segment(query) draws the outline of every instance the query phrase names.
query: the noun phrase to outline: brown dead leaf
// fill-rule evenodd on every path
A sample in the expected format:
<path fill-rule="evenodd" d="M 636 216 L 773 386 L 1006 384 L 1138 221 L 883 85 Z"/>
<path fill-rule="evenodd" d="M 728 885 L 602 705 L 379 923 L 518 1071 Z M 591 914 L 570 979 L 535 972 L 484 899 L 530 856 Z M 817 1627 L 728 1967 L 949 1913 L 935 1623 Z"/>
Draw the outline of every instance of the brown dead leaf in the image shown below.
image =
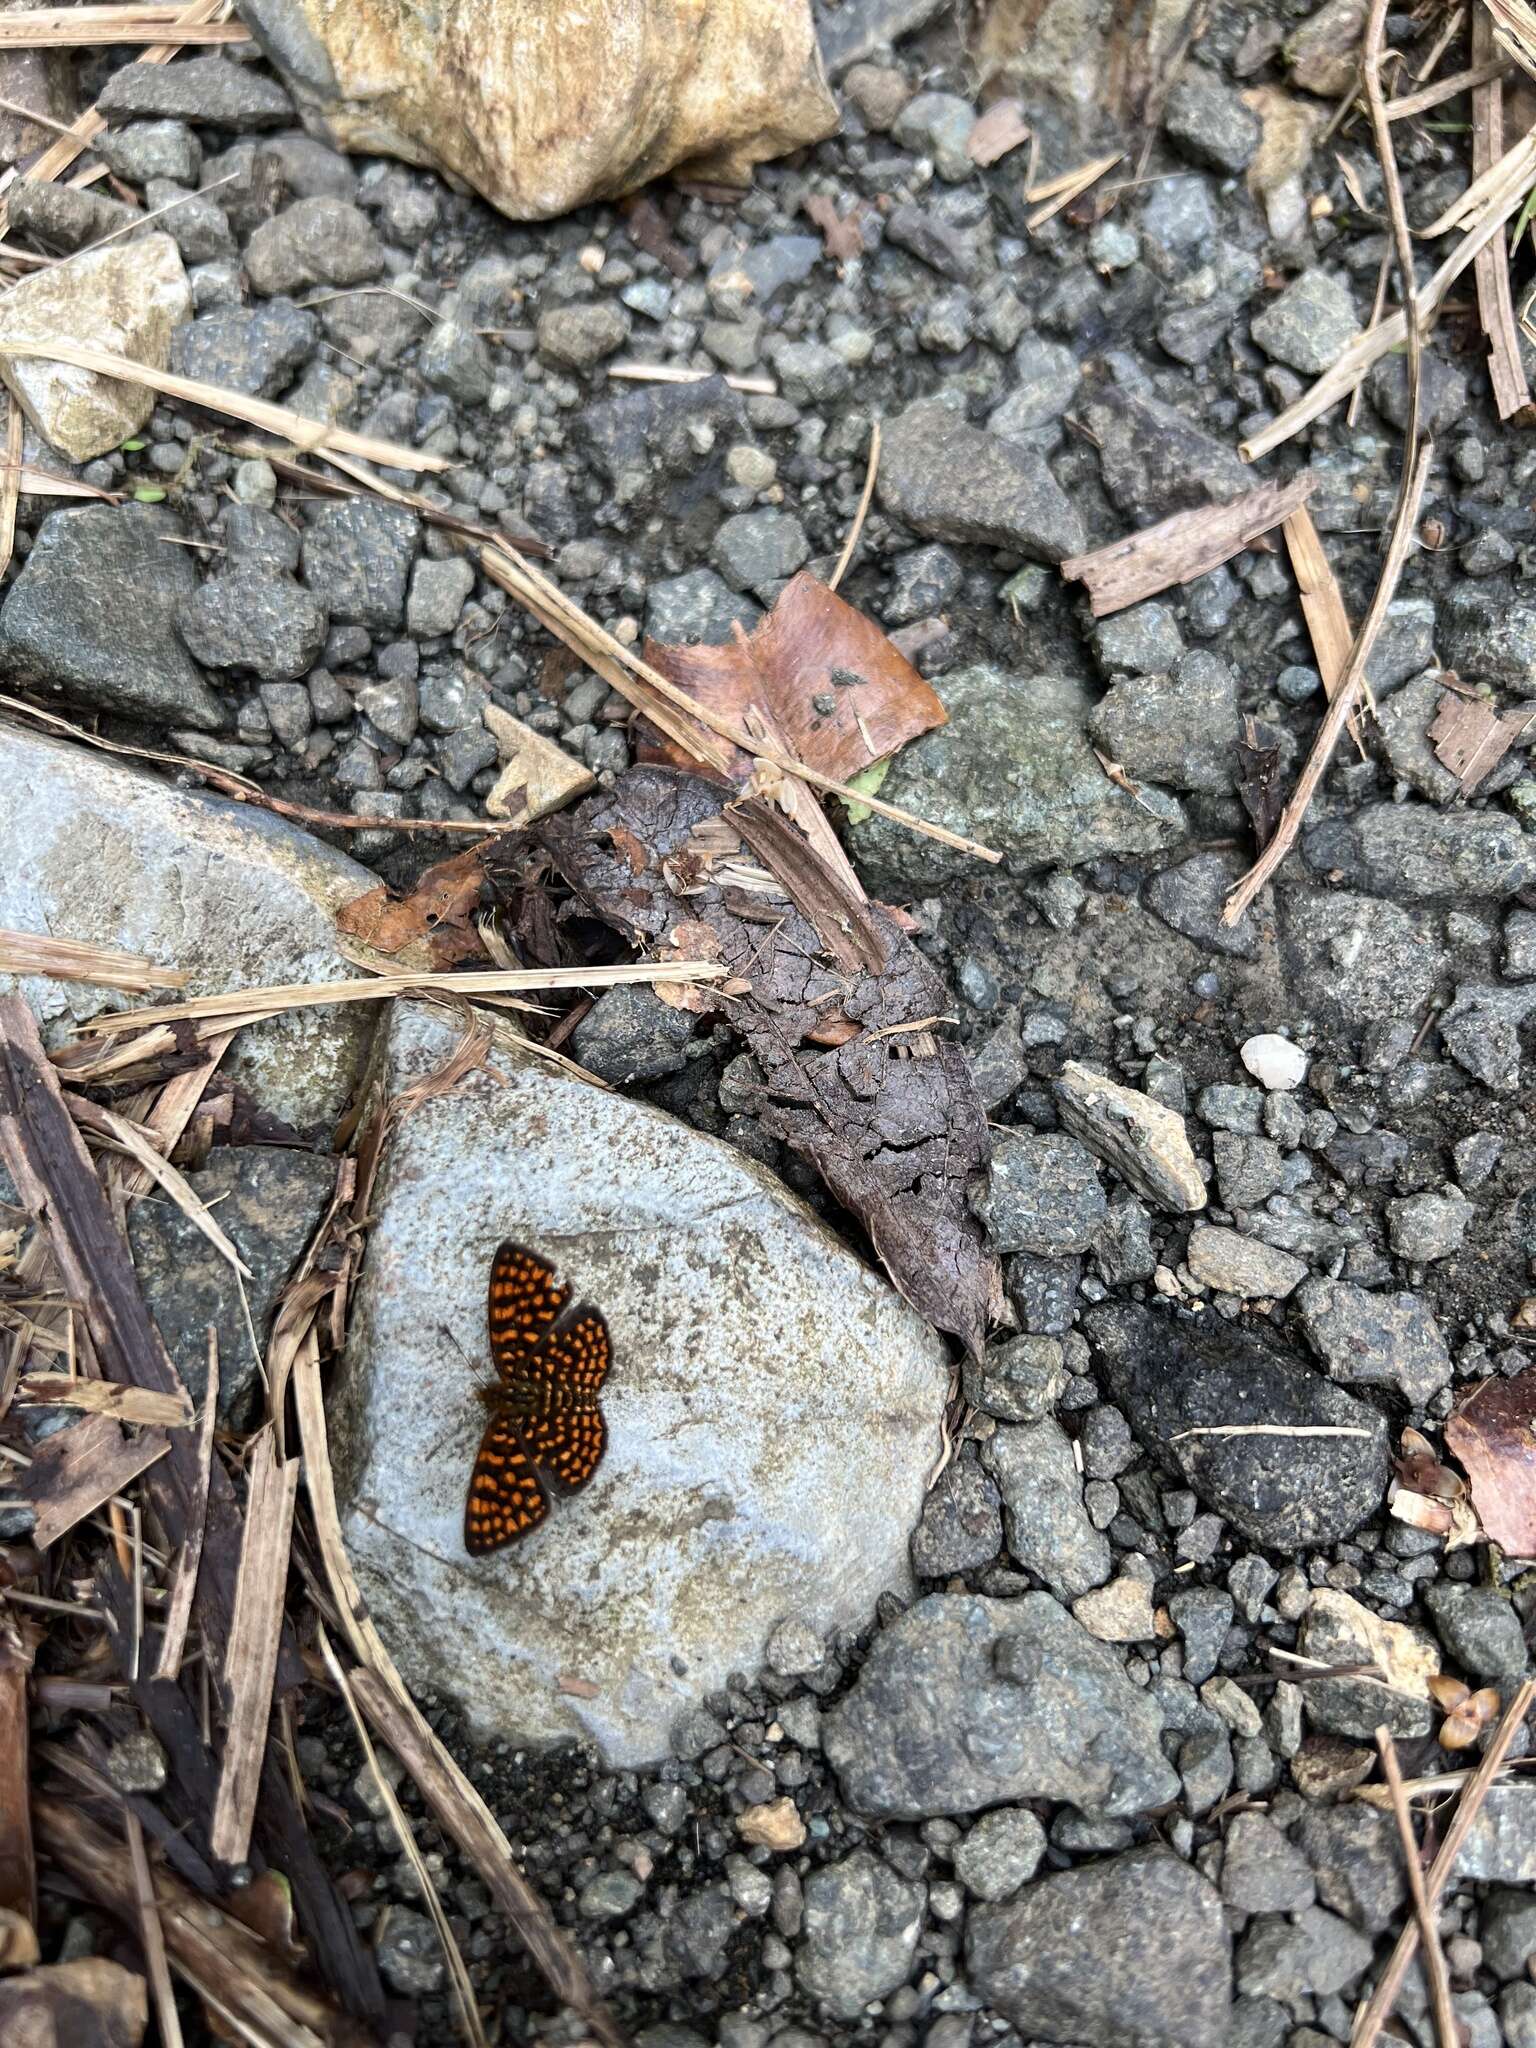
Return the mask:
<path fill-rule="evenodd" d="M 687 248 L 672 235 L 665 217 L 654 200 L 642 194 L 620 202 L 620 209 L 625 218 L 626 230 L 635 246 L 656 258 L 678 279 L 688 276 L 697 261 Z"/>
<path fill-rule="evenodd" d="M 1031 131 L 1024 118 L 1022 104 L 1017 98 L 1004 98 L 993 103 L 977 120 L 968 137 L 966 151 L 972 161 L 983 168 L 996 162 L 1029 139 Z"/>
<path fill-rule="evenodd" d="M 968 1200 L 989 1156 L 985 1115 L 960 1048 L 925 1029 L 947 1010 L 947 990 L 887 910 L 856 897 L 782 818 L 755 799 L 730 801 L 713 782 L 669 768 L 649 765 L 543 823 L 534 834 L 576 896 L 573 914 L 596 915 L 650 951 L 700 924 L 708 927 L 739 993 L 700 983 L 706 1008 L 742 1036 L 764 1078 L 752 1106 L 769 1132 L 812 1161 L 838 1200 L 860 1218 L 897 1287 L 921 1314 L 980 1353 L 995 1271 Z M 627 856 L 632 840 L 647 850 L 647 866 L 638 874 Z M 741 886 L 762 873 L 769 886 Z"/>
<path fill-rule="evenodd" d="M 1286 793 L 1283 783 L 1280 735 L 1251 716 L 1245 716 L 1242 735 L 1236 743 L 1239 765 L 1238 793 L 1253 823 L 1256 842 L 1260 850 L 1268 845 L 1285 805 Z"/>
<path fill-rule="evenodd" d="M 336 917 L 337 929 L 392 958 L 411 948 L 425 954 L 433 968 L 444 970 L 487 958 L 475 921 L 485 881 L 484 854 L 487 842 L 482 842 L 426 870 L 410 894 L 402 899 L 382 884 L 343 907 Z"/>
<path fill-rule="evenodd" d="M 1399 1451 L 1393 1460 L 1398 1479 L 1405 1487 L 1445 1503 L 1465 1494 L 1465 1481 L 1439 1460 L 1430 1441 L 1418 1430 L 1406 1426 L 1401 1434 Z"/>
<path fill-rule="evenodd" d="M 646 642 L 645 658 L 674 684 L 740 726 L 756 708 L 790 753 L 819 772 L 844 782 L 947 719 L 939 698 L 875 623 L 804 570 L 793 578 L 754 632 L 722 645 L 666 646 Z M 647 756 L 691 769 L 695 764 L 669 742 L 656 741 Z M 743 783 L 752 772 L 752 760 L 738 750 L 731 759 L 732 778 Z"/>
<path fill-rule="evenodd" d="M 569 1697 L 588 1700 L 598 1697 L 601 1689 L 594 1681 L 578 1676 L 562 1672 L 556 1675 L 556 1689 L 559 1694 Z"/>
<path fill-rule="evenodd" d="M 828 194 L 812 194 L 802 202 L 802 211 L 822 233 L 826 254 L 840 265 L 863 254 L 864 247 L 858 206 L 847 217 L 839 216 L 835 203 Z"/>
<path fill-rule="evenodd" d="M 1467 1472 L 1472 1502 L 1486 1537 L 1512 1558 L 1536 1558 L 1536 1372 L 1536 1365 L 1510 1378 L 1482 1380 L 1446 1421 L 1446 1444 Z"/>
<path fill-rule="evenodd" d="M 1458 780 L 1463 794 L 1471 794 L 1530 727 L 1536 712 L 1521 709 L 1499 715 L 1483 698 L 1470 699 L 1448 690 L 1442 694 L 1436 715 L 1427 732 L 1437 758 Z"/>

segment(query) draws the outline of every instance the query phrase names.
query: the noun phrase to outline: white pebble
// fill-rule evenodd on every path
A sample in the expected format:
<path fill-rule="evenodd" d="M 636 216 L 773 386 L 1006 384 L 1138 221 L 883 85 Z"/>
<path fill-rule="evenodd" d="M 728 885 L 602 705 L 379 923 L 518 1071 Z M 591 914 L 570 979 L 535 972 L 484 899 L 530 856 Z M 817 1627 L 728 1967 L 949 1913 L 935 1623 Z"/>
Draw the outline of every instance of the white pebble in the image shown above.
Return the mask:
<path fill-rule="evenodd" d="M 1308 1056 L 1292 1042 L 1279 1034 L 1267 1033 L 1254 1036 L 1243 1044 L 1240 1055 L 1246 1069 L 1269 1091 L 1287 1091 L 1299 1087 L 1305 1079 L 1309 1065 Z"/>

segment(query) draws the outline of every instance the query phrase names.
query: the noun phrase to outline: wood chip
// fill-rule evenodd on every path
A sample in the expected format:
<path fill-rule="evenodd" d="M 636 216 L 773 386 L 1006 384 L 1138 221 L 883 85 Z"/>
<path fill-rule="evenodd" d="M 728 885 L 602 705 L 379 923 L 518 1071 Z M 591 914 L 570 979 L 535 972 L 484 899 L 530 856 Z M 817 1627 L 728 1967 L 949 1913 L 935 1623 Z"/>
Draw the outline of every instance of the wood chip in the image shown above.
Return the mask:
<path fill-rule="evenodd" d="M 1283 530 L 1319 672 L 1330 703 L 1340 687 L 1347 668 L 1354 637 L 1341 589 L 1309 510 L 1304 504 L 1284 520 Z M 1358 713 L 1351 713 L 1350 732 L 1362 757 L 1366 754 Z"/>
<path fill-rule="evenodd" d="M 1093 616 L 1102 617 L 1144 600 L 1175 584 L 1185 584 L 1219 566 L 1302 507 L 1316 485 L 1311 472 L 1305 472 L 1286 483 L 1267 483 L 1227 504 L 1205 506 L 1182 512 L 1091 552 L 1064 560 L 1059 567 L 1063 576 L 1087 585 Z"/>
<path fill-rule="evenodd" d="M 19 1380 L 14 1401 L 20 1407 L 57 1407 L 110 1416 L 121 1422 L 163 1428 L 187 1427 L 193 1419 L 189 1404 L 181 1397 L 129 1385 L 59 1373 L 35 1372 Z"/>
<path fill-rule="evenodd" d="M 838 215 L 835 201 L 828 194 L 811 194 L 802 203 L 802 210 L 822 234 L 826 255 L 839 264 L 845 264 L 862 255 L 864 249 L 859 207 L 846 217 Z"/>
<path fill-rule="evenodd" d="M 0 471 L 0 578 L 5 574 L 13 557 L 18 499 L 23 485 L 23 453 L 24 419 L 19 403 L 12 397 L 8 402 L 3 467 Z"/>
<path fill-rule="evenodd" d="M 0 930 L 0 972 L 42 976 L 141 994 L 158 989 L 179 989 L 186 986 L 187 974 L 171 968 L 160 967 L 145 958 L 113 948 L 37 934 Z"/>
<path fill-rule="evenodd" d="M 986 167 L 996 162 L 1029 139 L 1031 131 L 1025 119 L 1021 101 L 1015 98 L 1005 98 L 995 102 L 978 118 L 967 140 L 966 153 L 979 167 Z"/>
<path fill-rule="evenodd" d="M 30 1542 L 42 1551 L 82 1520 L 91 1515 L 168 1452 L 169 1440 L 158 1431 L 128 1435 L 114 1418 L 104 1414 L 91 1417 L 48 1438 L 34 1453 L 32 1463 L 6 1490 L 7 1502 L 33 1505 L 37 1514 Z"/>
<path fill-rule="evenodd" d="M 495 704 L 487 702 L 482 711 L 483 722 L 496 740 L 502 766 L 496 782 L 484 799 L 487 815 L 521 826 L 543 817 L 596 785 L 594 774 L 565 750 Z"/>
<path fill-rule="evenodd" d="M 185 1535 L 177 1558 L 165 1611 L 164 1624 L 155 1674 L 157 1679 L 174 1681 L 179 1674 L 202 1555 L 206 1516 L 208 1477 L 211 1466 L 220 1379 L 219 1356 L 216 1327 L 209 1325 L 207 1379 L 198 1448 L 202 1480 L 199 1498 L 194 1498 Z"/>
<path fill-rule="evenodd" d="M 248 1852 L 266 1743 L 281 1628 L 300 1460 L 280 1460 L 270 1425 L 259 1436 L 251 1461 L 244 1533 L 232 1626 L 223 1675 L 230 1702 L 224 1758 L 210 1832 L 210 1844 L 216 1860 L 231 1866 L 244 1862 Z"/>
<path fill-rule="evenodd" d="M 1464 698 L 1452 691 L 1443 692 L 1436 714 L 1427 732 L 1437 759 L 1458 779 L 1462 795 L 1471 794 L 1536 720 L 1536 709 L 1497 713 L 1485 700 Z"/>

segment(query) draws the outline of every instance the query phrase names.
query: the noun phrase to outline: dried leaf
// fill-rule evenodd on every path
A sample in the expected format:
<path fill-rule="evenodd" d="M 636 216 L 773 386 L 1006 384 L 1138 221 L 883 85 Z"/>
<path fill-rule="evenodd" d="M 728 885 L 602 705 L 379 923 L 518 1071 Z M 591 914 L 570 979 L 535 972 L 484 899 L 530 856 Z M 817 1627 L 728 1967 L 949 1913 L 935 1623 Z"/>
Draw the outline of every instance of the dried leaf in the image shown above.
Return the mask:
<path fill-rule="evenodd" d="M 1468 1474 L 1472 1502 L 1486 1537 L 1513 1558 L 1536 1557 L 1536 1384 L 1536 1366 L 1511 1377 L 1483 1380 L 1447 1420 L 1446 1443 Z"/>
<path fill-rule="evenodd" d="M 1004 98 L 993 103 L 977 120 L 971 131 L 966 144 L 967 155 L 981 168 L 996 162 L 1029 139 L 1031 131 L 1024 118 L 1022 103 L 1016 98 Z"/>
<path fill-rule="evenodd" d="M 1437 712 L 1427 732 L 1437 758 L 1458 780 L 1463 794 L 1472 793 L 1536 719 L 1536 711 L 1518 710 L 1498 715 L 1484 699 L 1470 699 L 1448 690 L 1442 694 Z"/>
<path fill-rule="evenodd" d="M 875 623 L 804 571 L 791 580 L 757 630 L 723 645 L 646 646 L 646 660 L 667 679 L 713 711 L 740 724 L 755 707 L 790 753 L 818 772 L 843 781 L 945 721 L 946 714 L 936 694 Z M 673 744 L 658 744 L 652 755 L 690 769 L 697 764 Z M 753 768 L 748 755 L 736 750 L 729 766 L 734 780 L 745 781 Z"/>
<path fill-rule="evenodd" d="M 1502 1699 L 1496 1688 L 1488 1687 L 1474 1692 L 1463 1682 L 1441 1672 L 1430 1676 L 1427 1682 L 1430 1695 L 1445 1717 L 1438 1734 L 1439 1743 L 1444 1749 L 1453 1751 L 1473 1746 L 1498 1718 Z"/>
<path fill-rule="evenodd" d="M 621 202 L 628 235 L 635 246 L 656 258 L 678 279 L 688 276 L 695 266 L 696 260 L 689 250 L 672 235 L 664 215 L 653 200 L 642 194 Z"/>
<path fill-rule="evenodd" d="M 486 956 L 475 922 L 485 881 L 485 841 L 425 870 L 412 892 L 401 900 L 383 883 L 342 908 L 335 920 L 339 931 L 392 958 L 412 949 L 419 962 L 443 971 Z"/>
<path fill-rule="evenodd" d="M 483 722 L 496 740 L 503 765 L 496 783 L 484 799 L 487 815 L 521 824 L 531 823 L 596 785 L 593 773 L 563 748 L 492 703 L 483 711 Z"/>
<path fill-rule="evenodd" d="M 1394 1458 L 1395 1470 L 1403 1486 L 1443 1502 L 1449 1502 L 1464 1496 L 1466 1489 L 1462 1477 L 1440 1462 L 1429 1440 L 1419 1431 L 1408 1426 L 1401 1433 L 1399 1454 Z"/>
<path fill-rule="evenodd" d="M 839 216 L 835 203 L 828 194 L 812 194 L 802 202 L 802 211 L 822 233 L 826 254 L 841 265 L 862 255 L 864 247 L 858 207 L 846 217 Z"/>
<path fill-rule="evenodd" d="M 1281 737 L 1275 730 L 1246 715 L 1243 734 L 1237 743 L 1239 765 L 1238 792 L 1253 823 L 1257 844 L 1262 851 L 1273 835 L 1286 802 L 1286 792 L 1283 781 Z"/>
<path fill-rule="evenodd" d="M 791 856 L 794 829 L 759 802 L 726 801 L 717 785 L 667 768 L 631 770 L 614 788 L 546 821 L 536 834 L 582 905 L 651 951 L 684 933 L 702 949 L 699 925 L 745 990 L 728 1000 L 712 985 L 706 1002 L 744 1038 L 765 1078 L 754 1105 L 766 1128 L 815 1164 L 836 1197 L 860 1218 L 898 1288 L 924 1316 L 980 1353 L 995 1273 L 968 1199 L 989 1152 L 984 1114 L 961 1049 L 922 1030 L 945 1012 L 948 992 L 887 910 L 852 896 L 803 842 Z M 770 870 L 780 895 L 739 892 L 729 878 L 744 863 Z M 646 867 L 637 873 L 631 860 L 635 841 L 646 851 Z M 847 1042 L 819 1050 L 831 1026 Z M 728 851 L 722 826 L 738 839 Z"/>

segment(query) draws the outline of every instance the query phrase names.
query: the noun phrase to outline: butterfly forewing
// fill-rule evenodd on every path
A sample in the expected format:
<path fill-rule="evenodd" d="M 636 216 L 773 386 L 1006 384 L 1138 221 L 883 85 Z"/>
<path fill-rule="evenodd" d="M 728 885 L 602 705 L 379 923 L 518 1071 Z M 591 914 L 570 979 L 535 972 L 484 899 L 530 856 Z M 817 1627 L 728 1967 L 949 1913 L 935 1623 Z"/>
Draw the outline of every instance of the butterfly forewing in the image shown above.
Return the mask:
<path fill-rule="evenodd" d="M 464 1542 L 471 1556 L 487 1553 L 526 1533 L 547 1516 L 548 1501 L 509 1416 L 493 1415 L 485 1431 L 473 1466 L 465 1509 Z"/>
<path fill-rule="evenodd" d="M 488 1327 L 493 1362 L 504 1385 L 521 1384 L 530 1375 L 530 1361 L 570 1300 L 570 1288 L 559 1286 L 552 1266 L 533 1253 L 508 1241 L 502 1243 L 494 1256 L 488 1289 Z"/>

